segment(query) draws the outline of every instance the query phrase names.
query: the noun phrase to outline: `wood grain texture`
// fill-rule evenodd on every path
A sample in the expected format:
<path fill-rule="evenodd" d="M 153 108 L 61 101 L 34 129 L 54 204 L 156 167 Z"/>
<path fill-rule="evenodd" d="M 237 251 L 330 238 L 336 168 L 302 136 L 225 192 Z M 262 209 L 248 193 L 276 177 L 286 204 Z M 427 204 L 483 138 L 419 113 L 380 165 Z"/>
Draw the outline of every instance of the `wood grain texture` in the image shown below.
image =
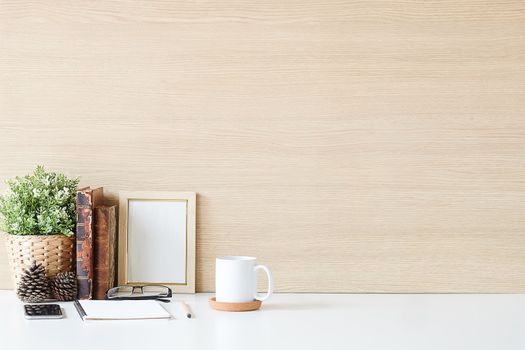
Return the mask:
<path fill-rule="evenodd" d="M 212 1 L 14 1 L 0 0 L 0 180 L 30 171 L 36 164 L 82 176 L 82 184 L 103 186 L 117 203 L 116 192 L 123 190 L 197 191 L 197 291 L 214 290 L 214 256 L 235 254 L 254 255 L 274 270 L 276 291 L 345 292 L 525 292 L 525 3 L 519 0 L 499 1 L 248 1 L 234 0 Z M 0 287 L 10 287 L 3 251 L 0 255 Z"/>

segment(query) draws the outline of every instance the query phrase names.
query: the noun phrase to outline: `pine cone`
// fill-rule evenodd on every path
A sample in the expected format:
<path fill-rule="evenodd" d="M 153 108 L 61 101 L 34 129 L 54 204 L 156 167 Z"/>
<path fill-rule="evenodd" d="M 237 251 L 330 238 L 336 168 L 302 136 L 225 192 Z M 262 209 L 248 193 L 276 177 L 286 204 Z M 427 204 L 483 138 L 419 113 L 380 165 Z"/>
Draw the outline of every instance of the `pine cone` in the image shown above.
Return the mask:
<path fill-rule="evenodd" d="M 17 294 L 22 301 L 32 303 L 45 301 L 49 296 L 49 284 L 45 272 L 45 268 L 41 264 L 37 264 L 35 260 L 30 267 L 25 270 L 18 285 Z"/>
<path fill-rule="evenodd" d="M 55 278 L 51 282 L 51 290 L 55 298 L 60 301 L 70 301 L 76 299 L 77 293 L 77 282 L 76 278 L 75 273 L 71 272 L 64 272 L 62 273 L 58 273 Z"/>

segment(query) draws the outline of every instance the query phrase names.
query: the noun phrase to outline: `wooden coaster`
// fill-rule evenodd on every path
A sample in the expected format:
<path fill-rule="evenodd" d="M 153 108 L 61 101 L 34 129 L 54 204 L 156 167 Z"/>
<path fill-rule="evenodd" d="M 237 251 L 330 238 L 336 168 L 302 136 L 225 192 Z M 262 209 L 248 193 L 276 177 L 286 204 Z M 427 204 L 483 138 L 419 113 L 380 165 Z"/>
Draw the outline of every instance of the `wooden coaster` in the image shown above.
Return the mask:
<path fill-rule="evenodd" d="M 236 303 L 220 302 L 216 301 L 216 297 L 211 297 L 209 300 L 210 307 L 216 310 L 234 312 L 252 311 L 257 310 L 261 307 L 262 302 L 258 300 L 254 300 L 249 302 Z"/>

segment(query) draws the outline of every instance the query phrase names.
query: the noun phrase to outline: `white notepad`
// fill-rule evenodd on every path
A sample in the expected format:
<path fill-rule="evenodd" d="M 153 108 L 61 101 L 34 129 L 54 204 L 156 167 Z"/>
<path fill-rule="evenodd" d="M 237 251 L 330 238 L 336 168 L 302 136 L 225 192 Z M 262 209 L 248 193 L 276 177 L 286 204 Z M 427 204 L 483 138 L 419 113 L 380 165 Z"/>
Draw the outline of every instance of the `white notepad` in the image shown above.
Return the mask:
<path fill-rule="evenodd" d="M 96 300 L 80 300 L 75 302 L 75 306 L 83 320 L 131 320 L 154 319 L 168 319 L 172 317 L 156 300 L 140 300 L 134 301 L 124 300 L 118 301 Z"/>

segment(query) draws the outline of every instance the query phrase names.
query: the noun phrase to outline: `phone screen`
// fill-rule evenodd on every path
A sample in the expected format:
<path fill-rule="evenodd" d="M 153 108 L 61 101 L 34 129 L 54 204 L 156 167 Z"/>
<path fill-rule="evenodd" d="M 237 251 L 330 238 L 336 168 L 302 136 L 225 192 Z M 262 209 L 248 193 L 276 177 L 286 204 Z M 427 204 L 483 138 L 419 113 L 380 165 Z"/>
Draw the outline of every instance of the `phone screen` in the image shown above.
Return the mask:
<path fill-rule="evenodd" d="M 31 317 L 58 317 L 62 315 L 61 309 L 58 304 L 28 304 L 24 306 L 26 316 Z"/>

